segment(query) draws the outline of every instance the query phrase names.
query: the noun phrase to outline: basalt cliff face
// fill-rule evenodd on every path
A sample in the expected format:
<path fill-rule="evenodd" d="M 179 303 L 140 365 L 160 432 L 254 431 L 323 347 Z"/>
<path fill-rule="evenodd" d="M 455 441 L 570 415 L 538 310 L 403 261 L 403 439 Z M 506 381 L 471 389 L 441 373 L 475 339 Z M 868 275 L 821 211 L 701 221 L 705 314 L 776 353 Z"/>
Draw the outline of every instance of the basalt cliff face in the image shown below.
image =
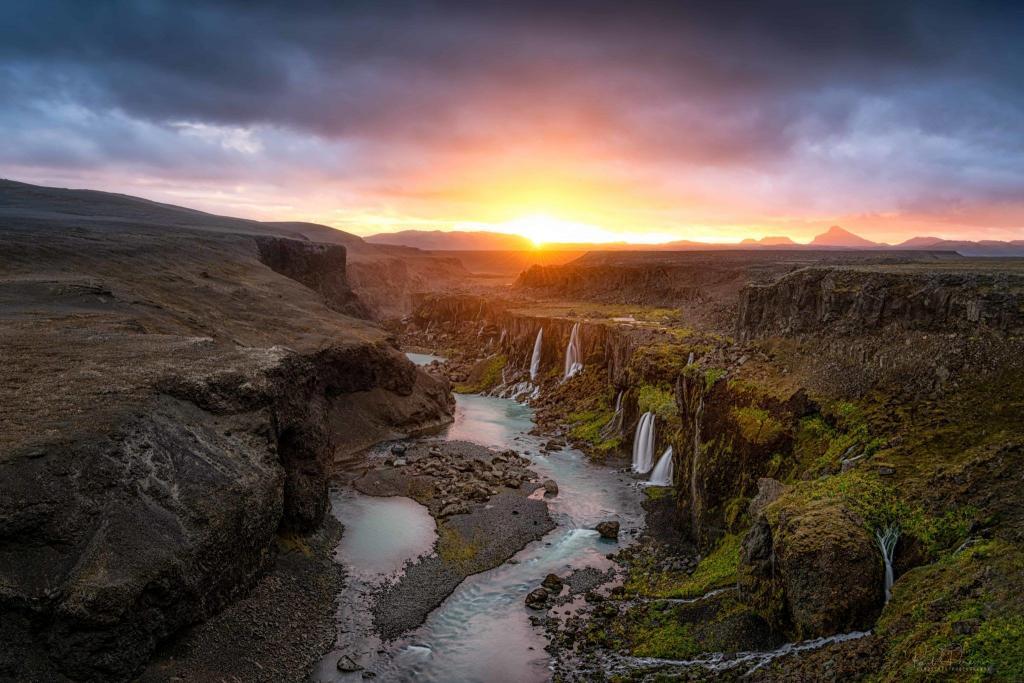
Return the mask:
<path fill-rule="evenodd" d="M 905 330 L 927 330 L 943 332 L 965 332 L 985 328 L 1017 333 L 1024 329 L 1024 276 L 1014 273 L 970 272 L 917 272 L 909 267 L 902 272 L 860 269 L 822 268 L 805 268 L 767 284 L 752 284 L 744 288 L 740 296 L 736 325 L 737 337 L 748 338 L 822 331 L 856 333 L 892 325 Z"/>
<path fill-rule="evenodd" d="M 202 214 L 182 216 L 183 225 L 150 224 L 145 213 L 125 222 L 108 216 L 83 221 L 76 213 L 27 211 L 0 215 L 0 343 L 5 361 L 0 371 L 0 600 L 0 677 L 18 680 L 122 680 L 135 676 L 161 642 L 243 595 L 275 559 L 279 533 L 302 533 L 317 526 L 326 511 L 327 478 L 355 451 L 380 440 L 443 424 L 451 420 L 452 404 L 447 383 L 424 374 L 395 350 L 379 328 L 338 311 L 361 312 L 346 283 L 343 248 L 245 232 L 252 224 L 205 223 Z M 45 206 L 45 192 L 31 206 Z"/>

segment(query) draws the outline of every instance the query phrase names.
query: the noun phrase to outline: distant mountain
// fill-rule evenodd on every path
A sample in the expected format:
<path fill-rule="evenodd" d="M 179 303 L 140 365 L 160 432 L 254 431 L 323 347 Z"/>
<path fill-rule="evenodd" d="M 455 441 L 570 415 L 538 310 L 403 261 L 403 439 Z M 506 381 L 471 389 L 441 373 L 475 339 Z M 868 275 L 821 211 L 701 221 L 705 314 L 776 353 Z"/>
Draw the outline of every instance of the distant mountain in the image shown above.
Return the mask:
<path fill-rule="evenodd" d="M 747 238 L 741 241 L 741 245 L 779 246 L 795 246 L 797 243 L 787 236 L 766 236 L 759 239 Z"/>
<path fill-rule="evenodd" d="M 381 233 L 367 237 L 365 241 L 375 244 L 402 245 L 426 250 L 465 251 L 510 251 L 534 249 L 534 244 L 528 239 L 518 235 L 481 231 L 441 231 L 405 230 L 392 233 Z"/>
<path fill-rule="evenodd" d="M 952 240 L 934 237 L 916 237 L 894 246 L 895 249 L 906 250 L 916 250 L 921 249 L 934 250 L 955 251 L 964 256 L 987 257 L 1019 257 L 1024 256 L 1024 240 L 1003 241 L 993 240 L 970 241 L 966 240 Z"/>
<path fill-rule="evenodd" d="M 816 236 L 810 243 L 811 246 L 822 247 L 857 249 L 875 248 L 882 245 L 868 240 L 838 226 L 832 226 L 826 232 Z"/>

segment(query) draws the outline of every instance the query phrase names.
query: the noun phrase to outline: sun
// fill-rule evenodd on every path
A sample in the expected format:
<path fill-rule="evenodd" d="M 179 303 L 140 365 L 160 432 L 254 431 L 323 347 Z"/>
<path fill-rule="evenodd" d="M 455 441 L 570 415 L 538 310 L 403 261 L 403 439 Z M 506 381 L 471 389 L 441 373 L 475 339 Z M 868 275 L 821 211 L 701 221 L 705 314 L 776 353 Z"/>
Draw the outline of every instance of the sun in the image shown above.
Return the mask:
<path fill-rule="evenodd" d="M 536 246 L 553 243 L 570 243 L 607 241 L 606 232 L 597 226 L 565 220 L 546 214 L 537 213 L 526 215 L 507 221 L 501 225 L 502 231 L 521 235 L 533 241 Z"/>

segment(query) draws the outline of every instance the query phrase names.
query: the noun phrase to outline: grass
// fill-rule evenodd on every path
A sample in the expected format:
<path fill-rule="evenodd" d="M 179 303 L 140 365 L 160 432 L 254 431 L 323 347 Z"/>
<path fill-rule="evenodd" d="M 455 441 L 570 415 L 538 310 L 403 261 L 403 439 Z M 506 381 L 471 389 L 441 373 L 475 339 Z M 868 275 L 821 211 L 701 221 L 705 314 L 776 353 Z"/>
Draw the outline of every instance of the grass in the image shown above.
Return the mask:
<path fill-rule="evenodd" d="M 593 409 L 571 413 L 568 418 L 570 423 L 569 436 L 573 439 L 587 442 L 595 455 L 602 456 L 618 449 L 621 444 L 621 438 L 617 436 L 607 438 L 602 435 L 602 431 L 614 417 L 614 411 L 610 409 Z"/>
<path fill-rule="evenodd" d="M 737 534 L 730 534 L 723 537 L 712 551 L 701 560 L 693 574 L 688 576 L 684 573 L 671 571 L 659 572 L 650 569 L 651 561 L 646 558 L 639 560 L 631 570 L 626 586 L 627 592 L 647 597 L 676 598 L 695 598 L 714 590 L 735 584 L 738 577 L 741 535 Z"/>
<path fill-rule="evenodd" d="M 654 501 L 663 499 L 670 496 L 674 490 L 672 487 L 664 486 L 648 486 L 644 488 L 644 492 L 647 499 Z"/>

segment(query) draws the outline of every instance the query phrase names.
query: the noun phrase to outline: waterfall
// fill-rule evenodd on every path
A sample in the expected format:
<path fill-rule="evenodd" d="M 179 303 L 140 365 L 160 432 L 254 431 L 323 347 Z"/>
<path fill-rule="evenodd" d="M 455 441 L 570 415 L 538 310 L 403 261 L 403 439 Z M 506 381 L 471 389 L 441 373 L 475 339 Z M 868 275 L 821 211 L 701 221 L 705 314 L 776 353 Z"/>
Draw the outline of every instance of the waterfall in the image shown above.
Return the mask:
<path fill-rule="evenodd" d="M 615 415 L 620 414 L 622 409 L 621 404 L 623 396 L 623 392 L 624 391 L 620 390 L 617 395 L 615 406 L 615 411 L 614 409 Z"/>
<path fill-rule="evenodd" d="M 579 329 L 580 325 L 577 321 L 572 328 L 566 352 L 564 379 L 570 378 L 579 372 L 583 369 L 581 349 L 579 339 Z"/>
<path fill-rule="evenodd" d="M 653 452 L 655 440 L 655 414 L 649 411 L 641 417 L 637 427 L 633 445 L 632 468 L 635 473 L 646 474 L 651 470 L 653 463 Z"/>
<path fill-rule="evenodd" d="M 888 603 L 892 596 L 892 586 L 894 582 L 894 576 L 892 564 L 893 555 L 895 547 L 900 535 L 900 528 L 895 525 L 891 525 L 882 530 L 875 530 L 875 536 L 881 551 L 885 569 L 884 587 L 885 595 L 885 602 Z"/>
<path fill-rule="evenodd" d="M 672 446 L 668 446 L 658 461 L 649 479 L 649 484 L 655 486 L 673 486 L 673 451 Z"/>
<path fill-rule="evenodd" d="M 695 357 L 694 356 L 694 352 L 691 351 L 688 356 L 687 365 L 688 366 L 689 366 L 693 365 Z"/>
<path fill-rule="evenodd" d="M 543 335 L 543 328 L 540 328 L 536 337 L 530 364 L 530 376 L 531 380 L 535 380 L 539 372 L 540 366 Z"/>

